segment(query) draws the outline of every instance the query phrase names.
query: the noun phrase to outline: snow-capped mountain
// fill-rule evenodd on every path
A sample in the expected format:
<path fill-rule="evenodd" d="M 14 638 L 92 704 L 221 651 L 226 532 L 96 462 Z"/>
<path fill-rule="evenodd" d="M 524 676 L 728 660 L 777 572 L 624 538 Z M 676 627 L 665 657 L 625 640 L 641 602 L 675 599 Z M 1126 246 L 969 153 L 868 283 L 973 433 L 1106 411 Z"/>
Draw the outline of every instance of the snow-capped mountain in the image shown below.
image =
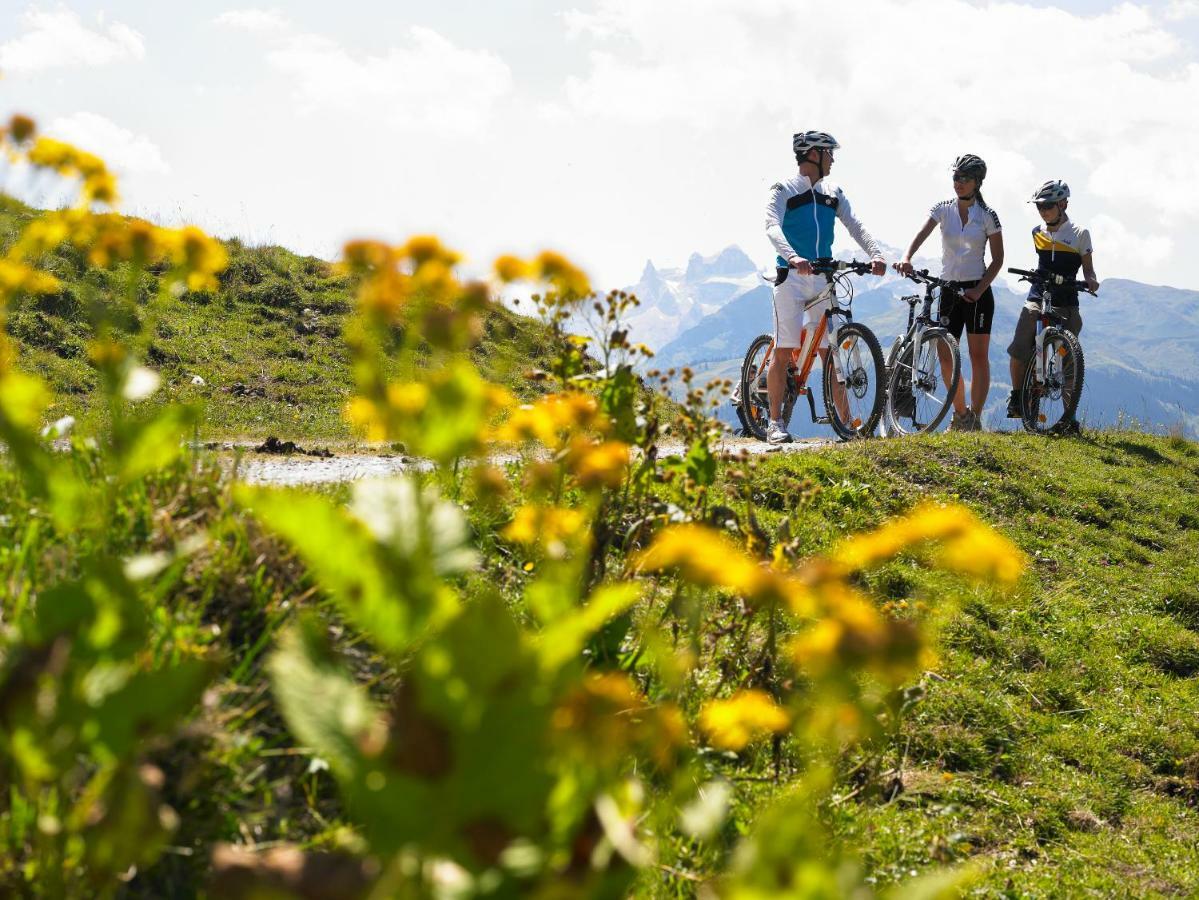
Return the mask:
<path fill-rule="evenodd" d="M 730 246 L 713 255 L 692 254 L 685 268 L 657 268 L 651 260 L 647 262 L 639 282 L 623 289 L 637 296 L 641 304 L 627 319 L 631 340 L 644 343 L 655 350 L 671 348 L 686 334 L 684 358 L 673 353 L 656 361 L 667 365 L 727 357 L 729 349 L 740 341 L 739 321 L 756 319 L 754 312 L 762 312 L 769 319 L 772 288 L 762 275 L 773 275 L 773 264 L 770 259 L 759 265 L 737 246 Z M 883 276 L 853 277 L 854 289 L 859 293 L 902 284 L 911 285 L 891 270 Z M 695 345 L 698 335 L 689 333 L 700 324 L 714 342 L 704 349 Z M 863 259 L 865 255 L 860 250 L 837 253 L 839 259 Z M 893 248 L 883 248 L 888 261 L 898 259 L 901 253 Z M 930 260 L 918 260 L 919 265 L 932 265 Z M 733 342 L 724 347 L 725 339 Z"/>
<path fill-rule="evenodd" d="M 626 320 L 630 331 L 630 339 L 656 349 L 744 293 L 764 284 L 753 261 L 738 247 L 730 246 L 712 256 L 691 255 L 685 268 L 657 268 L 652 261 L 647 261 L 638 283 L 624 288 L 626 292 L 636 295 L 641 304 Z"/>

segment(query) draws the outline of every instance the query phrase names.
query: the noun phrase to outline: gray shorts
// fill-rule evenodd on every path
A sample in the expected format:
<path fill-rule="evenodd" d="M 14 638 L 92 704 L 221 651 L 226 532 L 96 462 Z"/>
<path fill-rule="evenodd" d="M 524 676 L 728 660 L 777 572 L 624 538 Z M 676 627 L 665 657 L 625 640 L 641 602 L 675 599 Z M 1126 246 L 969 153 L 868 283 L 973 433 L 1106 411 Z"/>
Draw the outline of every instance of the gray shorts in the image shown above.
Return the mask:
<path fill-rule="evenodd" d="M 1031 306 L 1026 304 L 1020 313 L 1012 342 L 1007 349 L 1008 354 L 1019 362 L 1026 363 L 1034 356 L 1037 327 L 1040 316 L 1040 305 Z M 1056 308 L 1064 317 L 1064 327 L 1076 335 L 1082 331 L 1082 320 L 1077 306 Z"/>

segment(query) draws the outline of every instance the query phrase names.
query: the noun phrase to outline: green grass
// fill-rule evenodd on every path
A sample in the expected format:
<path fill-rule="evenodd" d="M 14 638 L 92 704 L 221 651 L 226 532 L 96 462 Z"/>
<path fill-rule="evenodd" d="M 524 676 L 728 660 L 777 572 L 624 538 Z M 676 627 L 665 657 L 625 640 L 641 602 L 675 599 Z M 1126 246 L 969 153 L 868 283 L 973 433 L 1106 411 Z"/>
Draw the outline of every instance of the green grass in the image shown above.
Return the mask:
<path fill-rule="evenodd" d="M 856 848 L 879 886 L 937 867 L 972 861 L 981 872 L 972 894 L 987 897 L 1112 896 L 1193 896 L 1199 893 L 1199 723 L 1193 713 L 1199 706 L 1199 517 L 1193 499 L 1199 489 L 1199 446 L 1182 440 L 1127 433 L 1100 433 L 1067 440 L 1040 440 L 1021 435 L 955 435 L 869 443 L 764 459 L 751 474 L 759 518 L 768 532 L 787 518 L 805 553 L 814 553 L 929 498 L 960 500 L 1020 545 L 1033 562 L 1018 590 L 1005 597 L 900 559 L 869 575 L 874 589 L 893 600 L 958 598 L 957 610 L 941 617 L 941 660 L 921 681 L 926 696 L 909 713 L 898 736 L 845 752 L 834 802 L 824 812 L 837 835 Z M 132 895 L 178 895 L 203 882 L 208 849 L 215 841 L 294 841 L 322 847 L 343 841 L 343 813 L 329 773 L 313 770 L 287 733 L 260 667 L 264 651 L 297 607 L 318 607 L 335 626 L 340 645 L 364 680 L 383 687 L 391 681 L 357 637 L 339 624 L 294 556 L 231 504 L 215 470 L 200 457 L 131 489 L 121 502 L 123 527 L 109 534 L 104 552 L 119 556 L 165 547 L 199 530 L 211 536 L 162 595 L 161 620 L 226 648 L 226 669 L 193 727 L 148 754 L 168 775 L 164 799 L 182 814 L 174 851 L 134 882 Z M 660 849 L 664 864 L 700 876 L 712 871 L 765 805 L 797 778 L 803 747 L 783 747 L 780 784 L 773 784 L 770 748 L 753 746 L 738 756 L 714 754 L 705 766 L 734 780 L 733 815 L 714 846 L 667 836 Z M 56 534 L 42 512 L 24 502 L 8 467 L 0 467 L 0 583 L 13 587 L 31 576 L 41 587 L 70 575 L 75 561 L 89 551 L 74 534 Z M 696 698 L 742 679 L 762 636 L 731 632 L 711 639 L 710 662 L 696 674 Z M 515 599 L 524 581 L 512 559 L 490 552 L 478 577 Z M 642 894 L 691 895 L 693 882 L 654 870 L 638 883 Z M 505 516 L 474 510 L 475 528 L 491 531 Z M 898 765 L 903 789 L 886 801 L 883 790 Z"/>
<path fill-rule="evenodd" d="M 341 416 L 354 381 L 342 334 L 354 303 L 352 285 L 323 260 L 299 256 L 279 247 L 248 248 L 235 240 L 226 243 L 231 259 L 215 293 L 186 293 L 171 304 L 157 326 L 144 362 L 162 374 L 163 388 L 150 403 L 199 402 L 205 406 L 203 438 L 261 438 L 271 434 L 294 440 L 344 441 L 355 438 Z M 96 373 L 86 359 L 86 303 L 124 289 L 125 273 L 96 270 L 77 252 L 66 248 L 41 264 L 65 283 L 61 294 L 25 300 L 10 314 L 7 328 L 19 347 L 19 365 L 46 378 L 55 394 L 54 416 L 73 415 L 86 424 L 95 417 Z M 485 335 L 473 353 L 492 379 L 527 397 L 538 390 L 525 373 L 548 366 L 555 347 L 547 330 L 536 321 L 497 306 L 485 319 Z M 11 199 L 0 197 L 0 250 L 7 247 L 36 212 Z M 143 302 L 156 294 L 158 278 L 147 273 L 137 289 Z"/>
<path fill-rule="evenodd" d="M 773 458 L 759 471 L 759 488 L 766 494 L 786 481 L 807 477 L 822 490 L 790 517 L 811 552 L 827 547 L 845 531 L 858 531 L 927 498 L 960 500 L 1018 544 L 1032 558 L 1031 572 L 1011 598 L 960 588 L 961 610 L 944 621 L 940 664 L 922 681 L 925 692 L 885 757 L 892 766 L 902 760 L 903 791 L 886 803 L 876 790 L 836 804 L 828 811 L 838 833 L 864 848 L 865 860 L 881 885 L 950 860 L 974 860 L 982 869 L 977 896 L 1193 896 L 1199 893 L 1199 849 L 1195 840 L 1199 791 L 1199 607 L 1199 446 L 1184 441 L 1126 433 L 1096 433 L 1077 440 L 1043 441 L 1020 435 L 951 436 L 886 442 Z M 892 564 L 874 576 L 883 593 L 896 600 L 946 594 L 945 579 L 904 564 Z M 846 769 L 869 755 L 858 750 L 846 758 Z"/>

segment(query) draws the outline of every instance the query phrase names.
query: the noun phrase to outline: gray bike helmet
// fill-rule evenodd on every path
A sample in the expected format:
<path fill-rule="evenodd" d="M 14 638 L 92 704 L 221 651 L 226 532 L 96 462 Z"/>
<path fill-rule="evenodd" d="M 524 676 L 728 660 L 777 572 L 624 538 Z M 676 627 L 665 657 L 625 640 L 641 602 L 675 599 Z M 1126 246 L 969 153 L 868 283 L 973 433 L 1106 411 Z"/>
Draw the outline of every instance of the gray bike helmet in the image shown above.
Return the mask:
<path fill-rule="evenodd" d="M 977 155 L 967 153 L 956 158 L 950 170 L 955 175 L 961 175 L 972 178 L 981 183 L 987 175 L 987 167 L 985 161 Z"/>
<path fill-rule="evenodd" d="M 839 144 L 830 134 L 819 131 L 807 131 L 793 135 L 793 149 L 797 157 L 801 157 L 811 150 L 820 150 L 825 151 L 839 149 Z"/>
<path fill-rule="evenodd" d="M 1033 203 L 1054 203 L 1066 200 L 1070 197 L 1070 190 L 1067 184 L 1060 180 L 1050 180 L 1040 186 L 1028 202 Z"/>

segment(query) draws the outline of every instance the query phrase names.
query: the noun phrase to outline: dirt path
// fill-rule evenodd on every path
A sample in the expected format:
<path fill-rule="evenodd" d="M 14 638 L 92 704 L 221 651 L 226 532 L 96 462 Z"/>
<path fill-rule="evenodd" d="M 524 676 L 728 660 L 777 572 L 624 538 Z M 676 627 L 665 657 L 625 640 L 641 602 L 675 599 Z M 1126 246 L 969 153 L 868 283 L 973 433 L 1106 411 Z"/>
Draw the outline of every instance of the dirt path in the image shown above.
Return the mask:
<path fill-rule="evenodd" d="M 352 452 L 321 458 L 298 454 L 290 455 L 273 455 L 257 453 L 247 449 L 238 461 L 230 459 L 228 464 L 230 473 L 239 480 L 247 483 L 280 486 L 295 486 L 342 483 L 367 478 L 381 478 L 409 471 L 430 469 L 430 461 L 397 454 Z M 733 456 L 744 451 L 754 454 L 802 452 L 831 445 L 836 442 L 817 439 L 807 439 L 776 447 L 751 439 L 729 437 L 718 443 L 718 451 Z M 680 444 L 667 442 L 660 445 L 660 455 L 681 454 L 685 448 Z M 226 450 L 239 449 L 228 444 Z"/>

